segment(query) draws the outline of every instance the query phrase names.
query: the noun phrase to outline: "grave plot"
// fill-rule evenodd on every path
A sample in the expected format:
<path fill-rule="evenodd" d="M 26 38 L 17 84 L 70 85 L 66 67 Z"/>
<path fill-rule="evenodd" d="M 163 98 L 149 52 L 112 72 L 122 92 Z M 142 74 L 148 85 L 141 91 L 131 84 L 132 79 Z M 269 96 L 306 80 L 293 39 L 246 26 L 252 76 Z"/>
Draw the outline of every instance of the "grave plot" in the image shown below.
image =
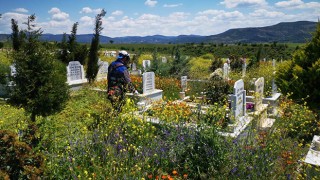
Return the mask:
<path fill-rule="evenodd" d="M 244 83 L 242 79 L 239 80 L 234 83 L 234 91 L 232 95 L 230 95 L 231 105 L 231 111 L 228 124 L 224 131 L 218 133 L 224 136 L 235 137 L 239 136 L 244 129 L 248 126 L 252 119 L 252 117 L 247 116 L 246 111 L 246 92 L 244 89 Z"/>
<path fill-rule="evenodd" d="M 155 76 L 154 72 L 146 72 L 142 74 L 143 78 L 143 83 L 142 81 L 143 87 L 143 94 L 133 95 L 133 93 L 127 93 L 127 96 L 132 97 L 134 98 L 132 99 L 136 99 L 139 109 L 144 109 L 148 106 L 150 106 L 153 102 L 162 100 L 162 96 L 163 90 L 157 89 L 155 87 Z"/>
<path fill-rule="evenodd" d="M 254 107 L 254 111 L 247 114 L 250 116 L 252 116 L 257 123 L 257 128 L 260 129 L 270 128 L 273 124 L 275 121 L 275 119 L 269 118 L 268 119 L 267 112 L 268 104 L 263 104 L 264 86 L 264 79 L 265 78 L 261 77 L 257 79 L 254 84 L 254 90 L 253 103 L 248 103 L 248 105 L 252 104 Z"/>

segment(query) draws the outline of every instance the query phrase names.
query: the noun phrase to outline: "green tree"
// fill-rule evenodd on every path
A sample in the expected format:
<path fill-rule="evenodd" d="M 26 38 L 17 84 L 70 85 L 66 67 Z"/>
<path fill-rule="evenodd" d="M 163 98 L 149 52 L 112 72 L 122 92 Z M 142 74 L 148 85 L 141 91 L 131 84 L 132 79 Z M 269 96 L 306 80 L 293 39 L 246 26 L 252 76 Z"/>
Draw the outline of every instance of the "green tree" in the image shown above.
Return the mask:
<path fill-rule="evenodd" d="M 23 33 L 27 34 L 24 45 L 20 49 L 19 51 L 14 51 L 13 56 L 16 69 L 16 74 L 13 80 L 15 85 L 10 95 L 10 103 L 19 107 L 23 107 L 30 116 L 30 120 L 31 120 L 29 128 L 38 129 L 35 124 L 36 116 L 47 116 L 57 112 L 63 108 L 68 97 L 68 87 L 66 84 L 66 70 L 64 65 L 55 59 L 54 54 L 42 45 L 39 39 L 42 33 L 41 29 L 34 30 L 35 25 L 34 22 L 36 18 L 34 14 L 29 16 L 26 23 L 28 29 L 23 31 Z M 35 145 L 34 140 L 31 144 Z M 34 130 L 30 130 L 30 132 L 34 132 Z"/>
<path fill-rule="evenodd" d="M 70 53 L 68 55 L 68 62 L 76 60 L 75 57 L 75 55 L 77 48 L 76 33 L 77 35 L 78 22 L 77 22 L 73 24 L 72 30 L 70 36 L 68 38 L 68 49 Z"/>
<path fill-rule="evenodd" d="M 87 67 L 86 77 L 88 78 L 89 82 L 90 83 L 94 82 L 95 79 L 97 75 L 99 68 L 98 63 L 98 59 L 99 43 L 101 31 L 103 30 L 102 23 L 102 17 L 104 17 L 106 13 L 106 12 L 103 8 L 100 13 L 96 16 L 95 21 L 95 27 L 94 32 L 95 30 L 94 36 L 92 39 L 90 48 L 89 53 L 89 57 Z"/>
<path fill-rule="evenodd" d="M 58 57 L 61 61 L 62 62 L 66 64 L 68 64 L 69 60 L 68 62 L 68 55 L 69 49 L 68 51 L 67 37 L 66 33 L 63 33 L 62 40 L 60 44 L 60 48 L 61 48 L 58 52 Z"/>
<path fill-rule="evenodd" d="M 276 75 L 276 83 L 280 89 L 284 94 L 291 93 L 293 99 L 298 101 L 304 98 L 309 97 L 305 100 L 313 107 L 319 106 L 320 96 L 320 87 L 319 89 L 320 80 L 320 22 L 318 22 L 316 31 L 313 34 L 312 40 L 303 47 L 294 53 L 292 60 L 286 62 L 279 66 Z"/>
<path fill-rule="evenodd" d="M 18 51 L 22 45 L 22 41 L 23 35 L 22 37 L 23 33 L 21 32 L 20 31 L 18 26 L 18 22 L 16 20 L 12 19 L 11 20 L 12 35 L 11 36 L 13 45 L 13 49 Z"/>

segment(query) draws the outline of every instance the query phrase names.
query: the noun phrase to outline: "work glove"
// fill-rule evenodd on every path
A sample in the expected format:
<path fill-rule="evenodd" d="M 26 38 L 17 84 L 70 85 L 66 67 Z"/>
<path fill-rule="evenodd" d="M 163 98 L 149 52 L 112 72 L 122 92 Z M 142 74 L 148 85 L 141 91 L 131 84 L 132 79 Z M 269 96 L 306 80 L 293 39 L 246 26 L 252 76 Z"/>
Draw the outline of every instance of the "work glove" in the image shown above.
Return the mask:
<path fill-rule="evenodd" d="M 139 93 L 136 89 L 133 94 L 134 95 L 139 95 Z"/>

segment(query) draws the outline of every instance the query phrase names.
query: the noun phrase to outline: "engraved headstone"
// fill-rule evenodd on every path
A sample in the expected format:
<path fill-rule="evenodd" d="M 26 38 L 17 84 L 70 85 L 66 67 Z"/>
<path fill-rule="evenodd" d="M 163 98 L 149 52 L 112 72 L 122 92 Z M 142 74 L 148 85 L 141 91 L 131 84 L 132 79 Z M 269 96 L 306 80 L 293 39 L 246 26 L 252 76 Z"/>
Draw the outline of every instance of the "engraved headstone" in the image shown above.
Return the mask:
<path fill-rule="evenodd" d="M 181 84 L 182 92 L 186 91 L 187 89 L 187 76 L 181 76 Z"/>
<path fill-rule="evenodd" d="M 143 94 L 149 93 L 154 91 L 155 89 L 155 76 L 154 72 L 147 72 L 143 73 Z"/>
<path fill-rule="evenodd" d="M 110 63 L 106 62 L 99 60 L 98 62 L 99 70 L 97 76 L 98 81 L 100 79 L 102 79 L 107 78 L 108 72 L 108 68 L 109 64 Z"/>
<path fill-rule="evenodd" d="M 144 69 L 149 68 L 151 65 L 151 61 L 149 60 L 143 60 L 142 64 Z"/>
<path fill-rule="evenodd" d="M 241 117 L 246 115 L 246 93 L 244 89 L 244 83 L 242 79 L 241 79 L 237 81 L 236 81 L 234 85 L 234 92 L 232 96 L 231 94 L 231 107 L 232 113 L 234 117 L 236 120 L 240 118 Z"/>
<path fill-rule="evenodd" d="M 223 79 L 228 80 L 229 76 L 229 67 L 228 63 L 224 63 L 223 70 Z"/>
<path fill-rule="evenodd" d="M 68 85 L 73 84 L 82 83 L 87 82 L 86 78 L 85 78 L 83 65 L 81 65 L 79 61 L 70 61 L 67 67 L 67 82 L 70 84 Z"/>

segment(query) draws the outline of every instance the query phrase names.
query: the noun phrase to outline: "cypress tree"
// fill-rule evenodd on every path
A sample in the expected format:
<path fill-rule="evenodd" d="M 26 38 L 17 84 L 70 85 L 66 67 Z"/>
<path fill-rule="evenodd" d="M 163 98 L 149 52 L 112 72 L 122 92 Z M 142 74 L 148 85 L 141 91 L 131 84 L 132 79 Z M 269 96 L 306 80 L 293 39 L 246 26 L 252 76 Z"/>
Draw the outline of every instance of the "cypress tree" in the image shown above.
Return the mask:
<path fill-rule="evenodd" d="M 102 29 L 103 31 L 102 22 L 102 17 L 104 17 L 106 13 L 106 12 L 103 8 L 100 13 L 96 16 L 95 21 L 95 27 L 94 32 L 95 30 L 94 36 L 92 39 L 90 48 L 89 53 L 89 57 L 87 66 L 87 70 L 86 77 L 88 78 L 89 82 L 90 83 L 94 82 L 95 79 L 97 75 L 99 68 L 98 63 L 99 39 Z"/>

